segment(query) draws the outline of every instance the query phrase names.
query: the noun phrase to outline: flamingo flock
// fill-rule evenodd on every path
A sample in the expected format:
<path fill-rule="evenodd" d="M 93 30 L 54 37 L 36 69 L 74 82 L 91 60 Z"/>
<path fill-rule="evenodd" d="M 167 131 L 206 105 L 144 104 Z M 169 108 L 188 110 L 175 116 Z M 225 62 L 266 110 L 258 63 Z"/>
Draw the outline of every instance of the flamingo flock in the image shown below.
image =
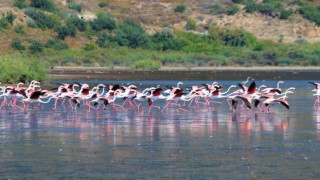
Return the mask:
<path fill-rule="evenodd" d="M 40 82 L 34 80 L 25 88 L 23 83 L 19 83 L 15 86 L 0 86 L 0 101 L 1 99 L 0 109 L 5 107 L 16 108 L 23 110 L 31 108 L 36 109 L 43 108 L 43 104 L 51 103 L 54 109 L 61 107 L 76 110 L 80 108 L 90 110 L 105 110 L 109 107 L 116 111 L 124 109 L 125 107 L 141 109 L 143 104 L 148 107 L 148 113 L 154 109 L 163 112 L 175 106 L 178 110 L 185 111 L 199 107 L 210 106 L 213 104 L 221 104 L 225 101 L 228 105 L 230 110 L 234 112 L 249 109 L 264 112 L 270 112 L 271 107 L 278 107 L 290 108 L 288 101 L 289 95 L 294 93 L 295 88 L 291 87 L 285 90 L 280 88 L 280 84 L 285 82 L 279 81 L 275 87 L 268 87 L 265 85 L 258 86 L 253 78 L 248 77 L 246 81 L 228 87 L 226 91 L 223 90 L 223 86 L 216 82 L 209 84 L 194 85 L 186 88 L 182 88 L 183 82 L 178 82 L 176 86 L 172 87 L 168 86 L 164 87 L 149 87 L 141 90 L 135 85 L 124 86 L 119 84 L 111 85 L 99 84 L 91 88 L 88 84 L 81 83 L 67 84 L 59 84 L 57 88 L 50 90 L 45 90 L 40 86 Z M 315 106 L 320 104 L 320 83 L 308 82 L 316 86 L 316 99 L 314 105 Z M 278 104 L 281 106 L 276 106 Z"/>

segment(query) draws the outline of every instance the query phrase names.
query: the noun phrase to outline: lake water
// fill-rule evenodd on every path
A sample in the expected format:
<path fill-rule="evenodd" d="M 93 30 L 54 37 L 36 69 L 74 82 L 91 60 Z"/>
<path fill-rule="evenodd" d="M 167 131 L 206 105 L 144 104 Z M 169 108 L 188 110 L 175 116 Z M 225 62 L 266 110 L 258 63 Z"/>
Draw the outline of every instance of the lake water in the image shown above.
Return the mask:
<path fill-rule="evenodd" d="M 80 108 L 76 111 L 59 107 L 56 111 L 52 110 L 52 104 L 48 104 L 41 110 L 27 110 L 23 111 L 7 108 L 0 110 L 0 179 L 67 179 L 71 178 L 96 179 L 318 179 L 320 175 L 319 163 L 320 159 L 320 108 L 313 108 L 314 97 L 311 90 L 315 88 L 309 84 L 307 79 L 297 81 L 286 81 L 280 86 L 284 89 L 291 87 L 296 87 L 295 94 L 289 94 L 290 111 L 279 105 L 272 107 L 270 114 L 258 111 L 244 110 L 233 112 L 229 110 L 225 100 L 219 100 L 223 105 L 214 104 L 209 107 L 199 107 L 186 112 L 173 107 L 161 113 L 155 108 L 149 115 L 147 104 L 143 105 L 140 112 L 135 109 L 125 108 L 119 111 L 112 111 L 109 106 L 106 111 L 89 111 Z M 175 85 L 179 81 L 120 81 L 124 84 L 136 84 L 140 87 Z M 183 87 L 204 83 L 213 83 L 204 81 L 184 81 Z M 277 81 L 257 81 L 258 85 L 276 86 Z M 218 81 L 226 90 L 229 85 L 238 83 L 238 81 Z M 101 81 L 82 81 L 97 85 Z"/>

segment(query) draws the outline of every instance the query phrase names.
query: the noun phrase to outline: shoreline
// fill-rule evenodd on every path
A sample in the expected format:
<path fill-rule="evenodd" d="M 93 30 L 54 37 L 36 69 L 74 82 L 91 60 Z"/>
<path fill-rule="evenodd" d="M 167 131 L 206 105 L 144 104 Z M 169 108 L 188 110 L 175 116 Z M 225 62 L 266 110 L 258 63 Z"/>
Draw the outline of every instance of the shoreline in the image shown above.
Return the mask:
<path fill-rule="evenodd" d="M 257 79 L 272 79 L 276 80 L 283 79 L 294 79 L 292 80 L 304 79 L 317 80 L 320 72 L 320 67 L 197 67 L 193 68 L 175 67 L 165 67 L 159 70 L 141 70 L 119 67 L 110 68 L 106 67 L 54 67 L 48 70 L 48 74 L 51 76 L 52 80 L 205 80 L 203 79 L 212 80 L 237 80 L 246 79 L 248 76 Z"/>

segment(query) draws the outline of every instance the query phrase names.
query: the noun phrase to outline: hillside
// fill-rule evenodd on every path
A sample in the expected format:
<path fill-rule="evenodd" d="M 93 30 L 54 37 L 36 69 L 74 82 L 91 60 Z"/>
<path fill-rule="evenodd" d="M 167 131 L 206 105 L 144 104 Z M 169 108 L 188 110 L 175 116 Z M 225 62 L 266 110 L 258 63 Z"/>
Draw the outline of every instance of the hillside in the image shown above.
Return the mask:
<path fill-rule="evenodd" d="M 96 12 L 100 11 L 109 12 L 111 16 L 118 20 L 130 18 L 138 22 L 150 33 L 161 31 L 165 28 L 170 28 L 174 30 L 179 30 L 183 31 L 186 23 L 188 19 L 192 19 L 196 21 L 196 27 L 195 31 L 201 33 L 205 33 L 212 24 L 227 28 L 240 28 L 254 34 L 258 39 L 271 40 L 277 42 L 280 38 L 284 42 L 292 43 L 302 39 L 309 42 L 318 42 L 320 39 L 320 28 L 314 23 L 304 18 L 299 14 L 294 14 L 287 19 L 282 20 L 276 17 L 268 16 L 258 12 L 251 13 L 247 13 L 243 10 L 244 4 L 237 4 L 240 11 L 233 15 L 219 14 L 215 15 L 211 11 L 213 5 L 217 4 L 226 9 L 234 3 L 230 0 L 216 0 L 212 1 L 202 0 L 152 0 L 148 1 L 132 0 L 123 1 L 115 0 L 74 0 L 73 2 L 79 4 L 82 8 L 81 12 L 76 12 L 82 18 L 88 20 L 94 19 Z M 9 12 L 13 12 L 17 17 L 13 24 L 26 24 L 29 17 L 21 10 L 13 6 L 12 0 L 2 0 L 0 3 L 0 17 L 5 15 Z M 30 28 L 26 26 L 26 36 L 22 36 L 22 38 L 28 37 L 44 41 L 56 36 L 52 30 L 44 30 Z M 10 44 L 12 38 L 16 35 L 13 31 L 13 27 L 8 30 L 0 30 L 0 52 L 8 52 L 12 51 Z M 71 47 L 80 47 L 90 40 L 83 37 L 83 33 L 79 35 L 71 40 L 66 40 Z M 69 8 L 67 0 L 56 0 L 52 2 L 64 13 L 76 13 Z M 176 13 L 174 9 L 178 4 L 184 4 L 187 9 L 182 13 Z M 316 6 L 319 1 L 314 0 L 309 4 Z M 104 7 L 98 6 L 102 1 L 108 4 Z M 294 5 L 285 8 L 298 9 Z M 31 2 L 27 0 L 26 4 Z"/>

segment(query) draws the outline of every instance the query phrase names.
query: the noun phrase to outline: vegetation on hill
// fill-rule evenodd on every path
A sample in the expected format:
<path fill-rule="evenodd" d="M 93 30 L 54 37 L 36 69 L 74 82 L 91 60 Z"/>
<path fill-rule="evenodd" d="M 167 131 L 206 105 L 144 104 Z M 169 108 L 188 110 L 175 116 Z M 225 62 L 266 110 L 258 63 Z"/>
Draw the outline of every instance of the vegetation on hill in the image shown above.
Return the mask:
<path fill-rule="evenodd" d="M 104 66 L 109 67 L 122 66 L 140 69 L 158 69 L 164 66 L 202 67 L 241 66 L 315 66 L 320 64 L 320 44 L 307 42 L 302 38 L 291 44 L 283 43 L 284 36 L 280 36 L 277 42 L 259 40 L 253 34 L 240 29 L 222 28 L 212 23 L 207 29 L 207 34 L 202 34 L 188 31 L 197 29 L 197 21 L 189 17 L 186 21 L 185 27 L 186 31 L 176 31 L 166 28 L 154 33 L 148 33 L 141 22 L 131 18 L 117 19 L 106 10 L 113 3 L 104 1 L 100 1 L 97 5 L 101 10 L 96 12 L 96 16 L 88 20 L 81 18 L 76 14 L 83 11 L 82 4 L 74 0 L 67 0 L 68 12 L 60 8 L 51 0 L 14 0 L 12 5 L 22 10 L 26 17 L 26 23 L 14 23 L 18 16 L 13 12 L 9 12 L 0 18 L 0 33 L 10 36 L 11 49 L 5 54 L 0 56 L 0 61 L 10 65 L 9 61 L 18 62 L 17 67 L 3 66 L 3 69 L 16 69 L 18 79 L 46 78 L 42 74 L 45 66 Z M 253 0 L 232 0 L 230 4 L 213 4 L 209 12 L 216 15 L 223 14 L 232 16 L 241 11 L 249 13 L 258 13 L 280 19 L 287 19 L 294 14 L 298 14 L 320 26 L 320 6 L 315 6 L 308 1 L 265 0 L 259 3 Z M 189 7 L 180 1 L 171 12 L 179 16 L 189 12 Z M 1 77 L 1 80 L 9 82 L 14 81 L 13 75 Z M 31 66 L 25 64 L 29 59 L 36 59 L 40 61 L 31 60 Z M 29 71 L 21 71 L 19 67 L 26 67 Z M 34 34 L 39 36 L 28 36 Z M 34 63 L 38 65 L 35 69 Z"/>

